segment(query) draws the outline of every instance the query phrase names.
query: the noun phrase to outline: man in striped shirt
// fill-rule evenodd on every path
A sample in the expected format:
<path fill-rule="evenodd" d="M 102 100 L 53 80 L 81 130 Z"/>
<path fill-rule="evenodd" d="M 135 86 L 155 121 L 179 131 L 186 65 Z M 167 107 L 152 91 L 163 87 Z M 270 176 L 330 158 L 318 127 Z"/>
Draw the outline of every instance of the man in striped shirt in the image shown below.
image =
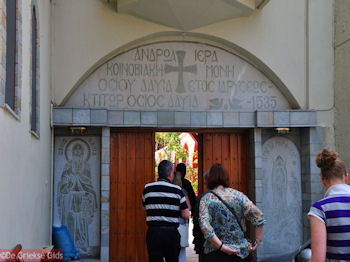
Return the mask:
<path fill-rule="evenodd" d="M 179 220 L 180 216 L 184 219 L 189 219 L 189 211 L 186 202 L 185 196 L 180 187 L 171 183 L 174 177 L 174 166 L 169 160 L 162 160 L 158 167 L 158 181 L 151 183 L 145 185 L 143 193 L 142 203 L 145 208 L 147 216 L 146 220 L 148 227 L 146 236 L 146 240 L 149 258 L 149 262 L 164 262 L 163 258 L 168 262 L 178 261 L 178 258 L 180 250 L 180 236 L 177 229 L 179 225 Z"/>

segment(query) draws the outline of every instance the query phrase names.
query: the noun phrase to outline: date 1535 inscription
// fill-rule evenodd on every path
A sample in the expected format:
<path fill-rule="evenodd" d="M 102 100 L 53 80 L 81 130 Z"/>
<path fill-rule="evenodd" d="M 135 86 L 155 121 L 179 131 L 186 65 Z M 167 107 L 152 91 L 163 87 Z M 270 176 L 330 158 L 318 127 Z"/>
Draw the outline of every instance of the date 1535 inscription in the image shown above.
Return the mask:
<path fill-rule="evenodd" d="M 98 108 L 110 108 L 144 110 L 156 110 L 160 109 L 179 110 L 215 110 L 224 111 L 247 110 L 274 110 L 289 106 L 287 102 L 276 87 L 263 75 L 255 68 L 238 57 L 221 49 L 190 43 L 183 44 L 179 43 L 171 43 L 168 47 L 166 43 L 136 48 L 110 60 L 95 71 L 80 87 L 67 103 L 78 103 L 81 107 Z"/>

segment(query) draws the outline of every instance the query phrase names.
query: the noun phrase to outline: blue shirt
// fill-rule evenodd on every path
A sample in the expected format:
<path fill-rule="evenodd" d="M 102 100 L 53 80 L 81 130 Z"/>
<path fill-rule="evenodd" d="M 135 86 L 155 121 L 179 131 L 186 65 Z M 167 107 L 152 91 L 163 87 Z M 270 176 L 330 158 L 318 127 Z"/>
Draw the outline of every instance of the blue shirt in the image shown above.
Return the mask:
<path fill-rule="evenodd" d="M 325 223 L 327 232 L 327 245 L 326 260 L 327 262 L 336 261 L 350 261 L 350 186 L 345 184 L 337 184 L 330 187 L 327 191 L 323 199 L 314 203 L 312 206 L 308 215 L 316 218 Z"/>

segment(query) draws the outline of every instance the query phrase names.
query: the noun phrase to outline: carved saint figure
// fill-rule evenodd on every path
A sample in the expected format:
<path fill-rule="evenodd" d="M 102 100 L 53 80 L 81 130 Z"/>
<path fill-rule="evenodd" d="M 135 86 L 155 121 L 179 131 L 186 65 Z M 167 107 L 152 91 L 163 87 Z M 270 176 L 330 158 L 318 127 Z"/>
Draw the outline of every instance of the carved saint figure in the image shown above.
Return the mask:
<path fill-rule="evenodd" d="M 57 190 L 58 194 L 57 196 L 58 210 L 62 225 L 66 225 L 67 226 L 73 241 L 77 248 L 80 254 L 88 254 L 89 248 L 88 226 L 92 223 L 95 212 L 97 209 L 97 197 L 92 185 L 91 172 L 89 164 L 84 157 L 84 148 L 80 143 L 76 143 L 72 149 L 72 158 L 65 164 L 60 181 L 59 181 Z"/>
<path fill-rule="evenodd" d="M 281 206 L 286 207 L 287 203 L 286 198 L 286 192 L 285 192 L 288 187 L 287 180 L 287 175 L 286 162 L 279 154 L 274 161 L 273 163 L 272 174 L 273 188 L 272 186 L 273 196 L 273 206 Z"/>
<path fill-rule="evenodd" d="M 266 220 L 271 222 L 266 224 L 266 231 L 264 228 L 264 242 L 262 248 L 262 253 L 267 256 L 295 250 L 302 242 L 302 222 L 301 191 L 300 158 L 299 151 L 293 142 L 286 138 L 280 137 L 274 137 L 267 140 L 263 146 L 263 206 L 263 210 Z"/>

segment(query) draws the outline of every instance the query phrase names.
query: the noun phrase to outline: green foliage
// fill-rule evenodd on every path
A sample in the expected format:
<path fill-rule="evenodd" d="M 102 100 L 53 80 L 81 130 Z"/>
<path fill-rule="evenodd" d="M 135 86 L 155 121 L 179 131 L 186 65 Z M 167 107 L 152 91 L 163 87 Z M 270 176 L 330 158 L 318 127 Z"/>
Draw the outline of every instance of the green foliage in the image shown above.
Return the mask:
<path fill-rule="evenodd" d="M 187 152 L 186 151 L 181 145 L 181 143 L 179 137 L 180 133 L 176 132 L 170 132 L 162 133 L 158 132 L 156 133 L 155 142 L 155 150 L 163 149 L 166 156 L 164 159 L 166 159 L 172 161 L 171 157 L 171 153 L 174 152 L 175 154 L 176 159 L 186 159 Z"/>
<path fill-rule="evenodd" d="M 186 177 L 191 183 L 193 187 L 195 193 L 198 197 L 198 168 L 193 168 L 188 165 L 185 166 L 187 166 L 186 173 Z"/>
<path fill-rule="evenodd" d="M 181 160 L 181 162 L 185 163 L 187 171 L 186 172 L 186 178 L 191 182 L 195 192 L 198 196 L 198 168 L 192 168 L 187 159 L 187 155 L 188 157 L 187 151 L 182 145 L 179 137 L 180 133 L 178 132 L 157 132 L 155 138 L 155 151 L 163 149 L 162 153 L 161 160 L 168 160 L 174 162 L 176 158 L 176 160 Z M 159 163 L 156 163 L 155 169 L 156 179 L 157 177 L 157 168 Z M 198 164 L 198 158 L 194 161 Z M 194 154 L 198 154 L 198 152 L 194 152 Z M 175 157 L 175 159 L 171 158 Z"/>

